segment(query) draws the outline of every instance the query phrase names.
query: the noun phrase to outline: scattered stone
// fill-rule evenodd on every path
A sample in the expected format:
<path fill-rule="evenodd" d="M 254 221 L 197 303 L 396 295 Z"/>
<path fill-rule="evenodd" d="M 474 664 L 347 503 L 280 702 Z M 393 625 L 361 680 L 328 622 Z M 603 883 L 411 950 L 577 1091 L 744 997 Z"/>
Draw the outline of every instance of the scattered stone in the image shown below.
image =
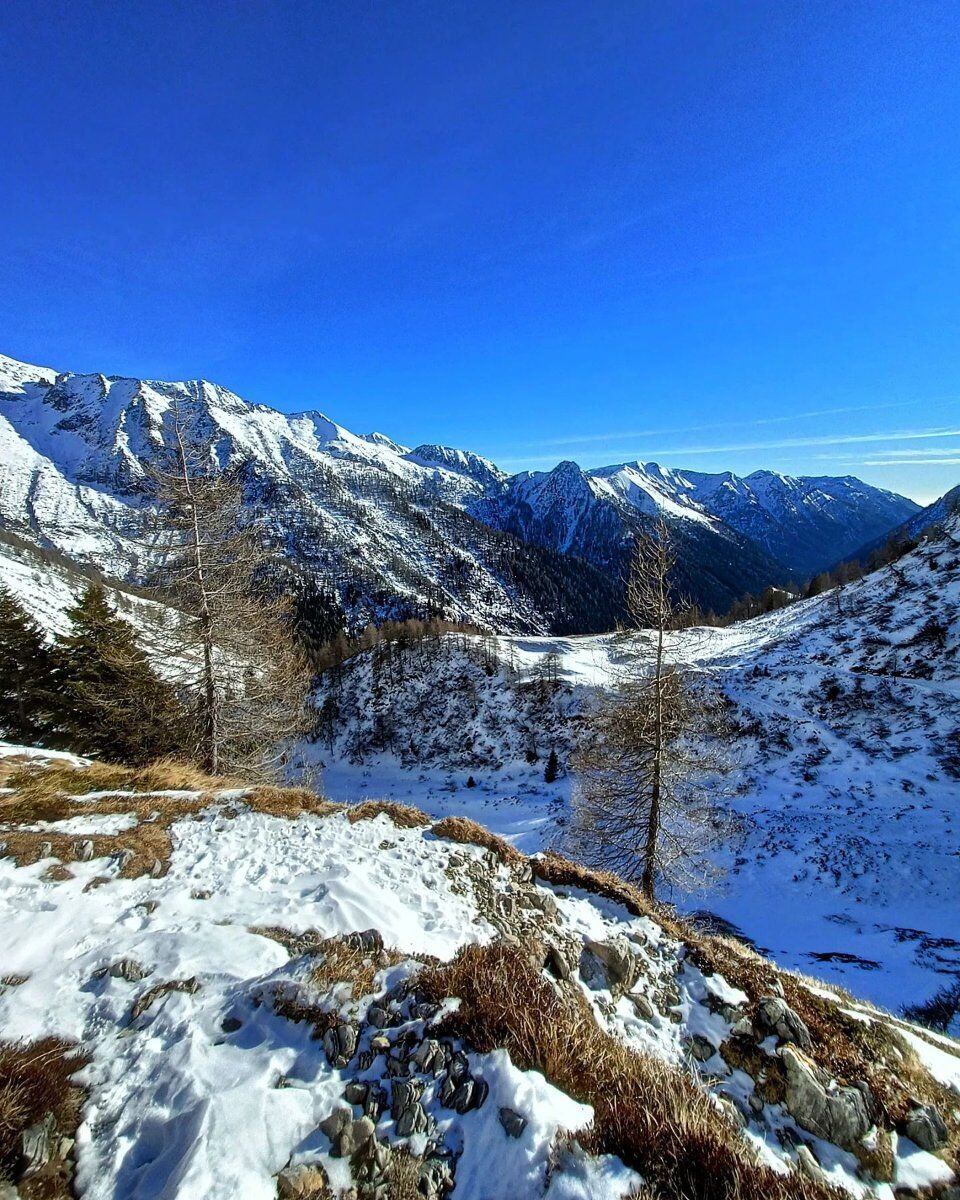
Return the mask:
<path fill-rule="evenodd" d="M 27 1179 L 42 1170 L 50 1161 L 54 1155 L 55 1143 L 55 1118 L 52 1112 L 48 1112 L 43 1118 L 24 1131 L 21 1136 L 21 1163 L 19 1175 L 20 1179 Z"/>
<path fill-rule="evenodd" d="M 163 864 L 160 859 L 155 858 L 149 871 L 149 875 L 154 878 L 157 878 L 161 876 L 163 872 Z"/>
<path fill-rule="evenodd" d="M 308 1200 L 318 1194 L 322 1195 L 326 1189 L 328 1182 L 326 1175 L 320 1166 L 306 1165 L 286 1167 L 277 1175 L 277 1190 L 278 1200 Z"/>
<path fill-rule="evenodd" d="M 411 1058 L 420 1071 L 427 1074 L 435 1074 L 445 1065 L 445 1057 L 443 1049 L 439 1042 L 434 1039 L 427 1039 L 416 1048 Z"/>
<path fill-rule="evenodd" d="M 934 1153 L 947 1143 L 948 1131 L 944 1121 L 937 1109 L 931 1105 L 917 1104 L 908 1111 L 904 1123 L 904 1133 L 920 1148 Z"/>
<path fill-rule="evenodd" d="M 554 944 L 548 944 L 546 948 L 546 956 L 543 964 L 546 970 L 557 979 L 568 982 L 572 977 L 574 972 L 573 967 L 559 947 Z"/>
<path fill-rule="evenodd" d="M 378 1053 L 383 1053 L 390 1050 L 391 1044 L 389 1038 L 382 1034 L 376 1034 L 371 1040 L 371 1048 Z"/>
<path fill-rule="evenodd" d="M 52 857 L 53 851 L 52 843 L 49 841 L 41 841 L 39 849 L 39 856 L 41 860 Z"/>
<path fill-rule="evenodd" d="M 353 1057 L 357 1046 L 357 1029 L 345 1021 L 333 1028 L 328 1029 L 324 1035 L 323 1042 L 325 1054 L 330 1065 L 339 1068 L 347 1066 Z"/>
<path fill-rule="evenodd" d="M 775 1034 L 783 1042 L 799 1045 L 802 1050 L 809 1050 L 812 1045 L 812 1038 L 806 1025 L 781 997 L 770 996 L 760 1000 L 757 1010 L 757 1020 L 762 1030 Z"/>
<path fill-rule="evenodd" d="M 594 956 L 601 963 L 610 985 L 610 990 L 617 996 L 631 991 L 642 973 L 643 959 L 637 947 L 623 937 L 618 937 L 610 941 L 604 942 L 588 938 L 584 940 L 585 950 Z"/>
<path fill-rule="evenodd" d="M 871 1106 L 860 1087 L 837 1087 L 809 1060 L 789 1044 L 779 1050 L 786 1073 L 786 1108 L 801 1127 L 852 1152 L 857 1147 L 872 1125 Z"/>
<path fill-rule="evenodd" d="M 206 900 L 210 898 L 213 893 L 209 890 L 205 889 L 193 889 L 191 892 L 191 898 L 195 900 Z"/>
<path fill-rule="evenodd" d="M 229 1034 L 237 1031 L 242 1028 L 243 1022 L 238 1018 L 234 1016 L 228 1016 L 222 1021 L 221 1026 L 222 1031 Z"/>
<path fill-rule="evenodd" d="M 380 932 L 376 929 L 369 929 L 364 931 L 350 933 L 344 936 L 343 940 L 345 944 L 363 953 L 378 953 L 384 950 L 384 944 Z"/>
<path fill-rule="evenodd" d="M 428 1200 L 439 1200 L 454 1188 L 454 1176 L 453 1165 L 448 1156 L 438 1150 L 427 1155 L 420 1168 L 418 1183 L 418 1192 Z"/>
<path fill-rule="evenodd" d="M 319 1124 L 319 1129 L 331 1140 L 331 1157 L 351 1158 L 359 1151 L 375 1136 L 375 1126 L 373 1120 L 365 1115 L 354 1120 L 349 1109 L 340 1107 L 336 1109 Z"/>
<path fill-rule="evenodd" d="M 696 1061 L 703 1063 L 712 1058 L 715 1052 L 715 1048 L 709 1040 L 700 1035 L 694 1035 L 690 1040 L 690 1050 L 693 1057 Z"/>
<path fill-rule="evenodd" d="M 508 1107 L 499 1107 L 498 1118 L 507 1135 L 513 1138 L 519 1138 L 526 1128 L 527 1120 L 514 1110 Z"/>
<path fill-rule="evenodd" d="M 635 994 L 630 997 L 631 1002 L 636 1013 L 643 1020 L 651 1020 L 656 1016 L 656 1011 L 648 998 L 641 994 Z"/>
<path fill-rule="evenodd" d="M 450 1106 L 457 1112 L 462 1115 L 482 1105 L 488 1093 L 488 1085 L 481 1079 L 477 1079 L 471 1076 L 466 1076 L 458 1085 L 451 1099 Z"/>
<path fill-rule="evenodd" d="M 144 967 L 134 959 L 126 957 L 119 960 L 110 966 L 107 973 L 114 978 L 121 978 L 129 982 L 139 982 L 150 974 L 150 970 Z"/>
<path fill-rule="evenodd" d="M 731 1025 L 731 1036 L 754 1039 L 756 1036 L 756 1031 L 751 1021 L 746 1017 L 742 1017 Z"/>
<path fill-rule="evenodd" d="M 87 839 L 83 841 L 75 843 L 73 847 L 75 857 L 77 861 L 88 861 L 92 860 L 94 852 L 94 841 Z"/>
<path fill-rule="evenodd" d="M 392 1019 L 391 1015 L 387 1009 L 379 1005 L 373 1004 L 368 1009 L 366 1018 L 368 1023 L 376 1028 L 387 1028 L 391 1023 Z"/>
<path fill-rule="evenodd" d="M 129 848 L 124 848 L 114 856 L 121 872 L 135 857 L 135 852 Z"/>

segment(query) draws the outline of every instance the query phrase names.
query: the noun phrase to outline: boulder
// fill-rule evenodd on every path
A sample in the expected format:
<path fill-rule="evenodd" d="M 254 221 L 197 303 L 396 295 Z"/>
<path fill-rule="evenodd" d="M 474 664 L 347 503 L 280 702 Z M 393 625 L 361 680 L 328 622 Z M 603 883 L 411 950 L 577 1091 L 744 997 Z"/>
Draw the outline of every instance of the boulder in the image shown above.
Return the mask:
<path fill-rule="evenodd" d="M 643 958 L 638 948 L 625 938 L 619 937 L 607 942 L 586 938 L 584 944 L 586 951 L 600 961 L 612 992 L 617 996 L 631 991 L 642 973 L 643 965 Z"/>
<path fill-rule="evenodd" d="M 946 1125 L 937 1109 L 931 1105 L 917 1104 L 908 1111 L 904 1123 L 904 1133 L 919 1147 L 930 1152 L 935 1152 L 947 1144 L 948 1132 Z"/>
<path fill-rule="evenodd" d="M 760 1000 L 757 1009 L 757 1022 L 762 1030 L 776 1035 L 781 1041 L 798 1045 L 803 1050 L 809 1050 L 812 1045 L 812 1038 L 806 1025 L 781 997 L 769 996 Z"/>
<path fill-rule="evenodd" d="M 702 1063 L 712 1058 L 715 1052 L 715 1048 L 709 1040 L 699 1035 L 693 1035 L 689 1044 L 691 1054 L 695 1060 Z"/>
<path fill-rule="evenodd" d="M 810 1132 L 845 1149 L 852 1151 L 859 1146 L 872 1124 L 870 1096 L 865 1088 L 835 1086 L 808 1058 L 787 1044 L 779 1052 L 786 1074 L 785 1106 L 800 1126 Z"/>

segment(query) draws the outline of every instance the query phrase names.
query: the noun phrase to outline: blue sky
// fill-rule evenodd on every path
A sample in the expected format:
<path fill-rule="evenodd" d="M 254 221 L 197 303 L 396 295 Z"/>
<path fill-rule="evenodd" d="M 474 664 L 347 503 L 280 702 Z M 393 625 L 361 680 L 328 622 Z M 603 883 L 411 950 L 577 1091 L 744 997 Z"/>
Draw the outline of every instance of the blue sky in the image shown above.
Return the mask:
<path fill-rule="evenodd" d="M 960 13 L 956 2 L 670 3 L 513 0 L 200 4 L 9 1 L 2 8 L 3 215 L 0 221 L 0 352 L 65 369 L 218 380 L 246 397 L 290 410 L 316 406 L 351 428 L 471 447 L 513 470 L 574 458 L 586 467 L 641 457 L 694 468 L 854 474 L 927 501 L 960 480 Z"/>

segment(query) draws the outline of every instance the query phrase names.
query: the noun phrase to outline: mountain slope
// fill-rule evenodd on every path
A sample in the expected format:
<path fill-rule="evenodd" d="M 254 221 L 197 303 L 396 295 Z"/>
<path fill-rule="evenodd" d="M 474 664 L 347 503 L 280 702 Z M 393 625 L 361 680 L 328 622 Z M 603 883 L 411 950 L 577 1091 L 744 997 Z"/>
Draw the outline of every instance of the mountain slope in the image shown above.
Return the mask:
<path fill-rule="evenodd" d="M 955 905 L 960 888 L 960 831 L 956 802 L 960 763 L 960 517 L 955 516 L 903 559 L 844 588 L 728 628 L 691 630 L 673 636 L 669 652 L 714 675 L 732 702 L 738 733 L 730 789 L 744 829 L 726 860 L 728 876 L 718 893 L 675 897 L 688 910 L 711 910 L 787 965 L 830 978 L 891 1007 L 922 1002 L 960 974 Z M 561 838 L 571 779 L 545 785 L 542 770 L 551 747 L 567 767 L 584 706 L 637 658 L 642 667 L 646 642 L 642 634 L 634 643 L 617 637 L 550 639 L 448 639 L 439 646 L 354 659 L 337 679 L 323 682 L 336 716 L 329 741 L 325 727 L 307 756 L 324 763 L 330 794 L 348 799 L 391 791 L 437 814 L 467 812 L 533 852 Z"/>
<path fill-rule="evenodd" d="M 680 589 L 700 606 L 725 611 L 739 596 L 804 575 L 915 512 L 911 502 L 852 480 L 795 480 L 763 472 L 741 480 L 634 463 L 584 472 L 571 462 L 547 472 L 507 476 L 488 460 L 469 452 L 428 444 L 410 450 L 382 434 L 356 435 L 315 410 L 285 415 L 206 381 L 165 382 L 57 372 L 0 357 L 0 520 L 4 527 L 122 578 L 141 579 L 150 572 L 149 556 L 136 536 L 143 467 L 171 441 L 175 409 L 185 412 L 199 435 L 207 439 L 221 464 L 243 464 L 248 504 L 265 514 L 293 569 L 336 591 L 353 624 L 430 611 L 503 631 L 550 632 L 611 628 L 635 530 L 660 512 L 671 522 L 680 556 Z"/>
<path fill-rule="evenodd" d="M 0 979 L 0 1032 L 42 1063 L 62 1062 L 39 1133 L 10 1105 L 3 1131 L 26 1132 L 32 1155 L 11 1161 L 23 1197 L 149 1200 L 227 1197 L 261 1200 L 340 1196 L 476 1200 L 615 1200 L 648 1192 L 666 1200 L 723 1195 L 752 1200 L 829 1200 L 837 1195 L 917 1197 L 955 1177 L 960 1056 L 957 1045 L 678 922 L 612 877 L 596 876 L 554 856 L 527 859 L 481 828 L 462 822 L 430 823 L 421 812 L 386 802 L 342 810 L 304 791 L 233 787 L 165 765 L 140 773 L 0 746 L 6 790 L 0 800 Z M 86 1057 L 72 1105 L 63 1096 L 77 1050 Z"/>
<path fill-rule="evenodd" d="M 274 536 L 294 569 L 337 591 L 354 624 L 429 611 L 495 628 L 537 631 L 610 627 L 616 616 L 616 586 L 588 565 L 523 544 L 474 520 L 462 506 L 488 486 L 465 470 L 412 461 L 407 450 L 381 435 L 356 436 L 315 411 L 287 416 L 263 406 L 250 404 L 217 385 L 201 381 L 171 383 L 61 374 L 0 358 L 0 518 L 8 529 L 122 578 L 141 579 L 150 572 L 150 554 L 136 534 L 144 465 L 171 439 L 175 405 L 182 406 L 201 435 L 209 439 L 221 463 L 242 463 L 248 505 L 267 515 Z"/>

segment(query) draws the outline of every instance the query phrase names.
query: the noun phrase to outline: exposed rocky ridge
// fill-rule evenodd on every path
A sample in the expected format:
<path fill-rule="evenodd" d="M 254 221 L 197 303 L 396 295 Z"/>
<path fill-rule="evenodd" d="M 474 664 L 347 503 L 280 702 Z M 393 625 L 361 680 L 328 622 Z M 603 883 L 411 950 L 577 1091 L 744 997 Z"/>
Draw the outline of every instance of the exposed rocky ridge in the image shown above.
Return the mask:
<path fill-rule="evenodd" d="M 18 982 L 0 993 L 0 1033 L 6 1038 L 35 1036 L 39 1028 L 81 1042 L 92 1059 L 83 1076 L 89 1099 L 70 1157 L 82 1197 L 138 1196 L 146 1163 L 153 1195 L 301 1196 L 321 1184 L 334 1194 L 387 1198 L 404 1178 L 427 1197 L 505 1200 L 563 1196 L 575 1200 L 623 1197 L 645 1179 L 658 1196 L 679 1198 L 704 1147 L 717 1138 L 711 1175 L 696 1195 L 727 1194 L 738 1179 L 744 1196 L 827 1198 L 827 1183 L 857 1195 L 946 1194 L 957 1162 L 960 1047 L 823 986 L 784 972 L 741 946 L 695 932 L 615 879 L 551 856 L 528 859 L 469 822 L 431 828 L 423 814 L 393 804 L 309 815 L 297 793 L 286 817 L 280 792 L 270 813 L 246 807 L 244 790 L 221 791 L 209 780 L 205 806 L 174 822 L 169 866 L 161 876 L 123 879 L 108 856 L 69 861 L 67 878 L 48 859 L 27 867 L 0 855 L 0 915 L 9 934 L 0 948 L 0 974 Z M 579 1043 L 660 1080 L 647 1094 L 644 1139 L 611 1124 L 590 1063 L 542 1049 L 541 1073 L 524 998 L 532 987 L 553 1022 L 576 1014 Z M 686 1173 L 671 1174 L 664 1096 L 676 1093 L 700 1113 L 696 1144 L 683 1140 Z M 143 800 L 92 777 L 98 818 L 143 809 Z M 508 979 L 515 1001 L 495 1027 L 486 1024 L 478 988 L 498 993 Z M 60 823 L 96 822 L 81 799 L 57 801 Z M 21 837 L 48 835 L 8 791 L 17 809 Z M 65 791 L 84 792 L 81 763 L 74 778 Z M 544 1025 L 539 1038 L 563 1038 L 563 1031 Z"/>

